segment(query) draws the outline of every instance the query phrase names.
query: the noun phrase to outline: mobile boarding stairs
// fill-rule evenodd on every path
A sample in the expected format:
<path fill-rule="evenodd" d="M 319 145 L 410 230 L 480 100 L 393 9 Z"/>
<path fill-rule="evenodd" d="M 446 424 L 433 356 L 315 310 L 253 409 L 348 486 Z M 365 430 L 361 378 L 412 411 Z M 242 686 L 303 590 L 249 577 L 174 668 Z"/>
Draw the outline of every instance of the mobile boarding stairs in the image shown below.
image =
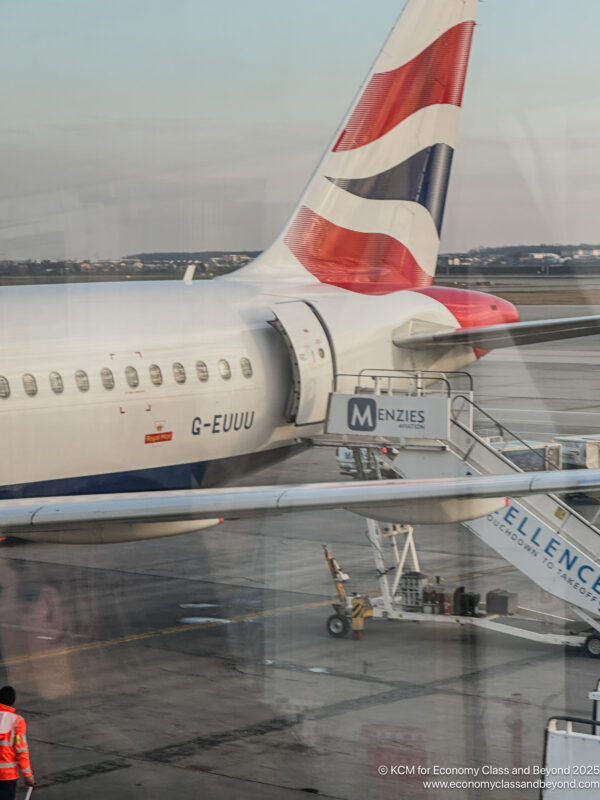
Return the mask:
<path fill-rule="evenodd" d="M 434 585 L 424 601 L 416 549 L 411 526 L 401 525 L 389 526 L 368 519 L 368 537 L 372 547 L 379 584 L 379 596 L 347 596 L 343 585 L 346 577 L 326 547 L 326 558 L 339 596 L 336 613 L 328 622 L 328 631 L 335 636 L 344 635 L 351 625 L 358 639 L 364 617 L 431 621 L 434 612 L 436 621 L 474 625 L 541 642 L 585 647 L 589 655 L 600 658 L 600 530 L 554 494 L 535 495 L 517 499 L 507 498 L 504 509 L 461 524 L 548 593 L 564 600 L 575 615 L 589 627 L 586 635 L 538 632 L 497 621 L 502 614 L 457 613 L 456 604 L 450 609 L 440 593 L 436 608 Z M 408 478 L 457 477 L 475 474 L 497 475 L 523 471 L 500 450 L 498 432 L 506 433 L 530 452 L 530 460 L 540 459 L 538 469 L 556 468 L 556 464 L 548 463 L 547 450 L 540 454 L 505 428 L 474 402 L 472 377 L 467 373 L 456 373 L 364 370 L 357 375 L 338 375 L 329 403 L 326 433 L 312 440 L 311 444 L 351 448 L 354 452 L 358 477 L 381 477 L 382 472 Z M 528 609 L 529 618 L 557 622 L 565 619 Z M 386 553 L 391 553 L 392 566 L 386 565 Z"/>

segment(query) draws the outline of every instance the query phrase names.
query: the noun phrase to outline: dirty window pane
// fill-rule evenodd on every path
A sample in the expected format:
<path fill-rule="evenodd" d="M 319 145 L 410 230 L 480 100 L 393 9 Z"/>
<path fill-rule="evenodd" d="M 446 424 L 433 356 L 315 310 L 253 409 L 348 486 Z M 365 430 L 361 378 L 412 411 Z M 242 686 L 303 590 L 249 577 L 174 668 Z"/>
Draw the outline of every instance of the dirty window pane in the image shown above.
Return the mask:
<path fill-rule="evenodd" d="M 357 800 L 534 800 L 539 788 L 489 790 L 482 782 L 537 779 L 550 716 L 591 718 L 600 662 L 600 492 L 592 488 L 600 462 L 599 337 L 571 335 L 596 330 L 600 302 L 600 107 L 598 101 L 600 2 L 387 0 L 380 2 L 251 2 L 47 3 L 5 1 L 0 138 L 0 399 L 0 496 L 0 686 L 14 685 L 42 800 L 157 800 L 170 793 L 183 800 L 296 800 L 305 796 Z M 517 487 L 553 482 L 568 489 L 519 497 Z M 593 725 L 573 724 L 589 746 L 600 749 Z M 564 754 L 575 753 L 567 722 L 558 726 Z M 426 788 L 426 779 L 462 782 L 460 789 Z M 436 489 L 462 479 L 471 489 L 447 491 L 436 501 Z M 383 40 L 403 5 L 407 9 L 390 43 Z M 557 776 L 557 780 L 600 780 L 600 774 Z M 574 763 L 597 771 L 597 755 Z M 600 799 L 595 787 L 571 800 Z M 400 504 L 412 478 L 419 489 Z M 344 112 L 358 88 L 358 105 Z"/>

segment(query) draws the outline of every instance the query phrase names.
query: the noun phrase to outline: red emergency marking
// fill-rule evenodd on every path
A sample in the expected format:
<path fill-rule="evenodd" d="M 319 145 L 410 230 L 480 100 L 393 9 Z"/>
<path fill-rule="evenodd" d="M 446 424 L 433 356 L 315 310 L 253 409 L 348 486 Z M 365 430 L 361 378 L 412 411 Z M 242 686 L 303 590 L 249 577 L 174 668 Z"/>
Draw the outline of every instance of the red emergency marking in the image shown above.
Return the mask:
<path fill-rule="evenodd" d="M 153 443 L 151 444 L 162 442 L 171 441 L 173 437 L 173 432 L 160 432 L 156 433 L 148 434 L 145 437 L 145 443 Z"/>

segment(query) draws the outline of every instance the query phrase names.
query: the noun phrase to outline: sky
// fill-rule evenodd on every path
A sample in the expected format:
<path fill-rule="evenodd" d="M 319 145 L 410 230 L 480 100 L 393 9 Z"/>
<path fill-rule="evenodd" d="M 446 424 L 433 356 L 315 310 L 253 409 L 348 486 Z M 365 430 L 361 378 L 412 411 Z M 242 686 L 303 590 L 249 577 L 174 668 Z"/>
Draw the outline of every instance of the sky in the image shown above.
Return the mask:
<path fill-rule="evenodd" d="M 301 3 L 276 0 L 62 0 L 1 0 L 0 65 L 4 78 L 0 132 L 0 258 L 110 258 L 138 252 L 222 249 L 262 249 L 274 238 L 287 217 L 404 4 L 403 0 L 305 0 Z M 500 244 L 600 242 L 600 47 L 600 3 L 596 0 L 486 0 L 480 4 L 442 237 L 442 252 Z"/>

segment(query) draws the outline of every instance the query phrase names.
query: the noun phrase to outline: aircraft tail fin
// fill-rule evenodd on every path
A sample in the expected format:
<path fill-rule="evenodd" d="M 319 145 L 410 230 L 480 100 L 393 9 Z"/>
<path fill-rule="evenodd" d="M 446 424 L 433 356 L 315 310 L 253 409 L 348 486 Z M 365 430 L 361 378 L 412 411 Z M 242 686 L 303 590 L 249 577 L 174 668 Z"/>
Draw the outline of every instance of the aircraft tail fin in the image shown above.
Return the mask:
<path fill-rule="evenodd" d="M 315 280 L 365 294 L 383 294 L 402 289 L 428 286 L 433 283 L 443 214 L 478 0 L 408 0 L 407 4 L 284 229 L 272 246 L 255 261 L 230 277 L 248 280 Z"/>

